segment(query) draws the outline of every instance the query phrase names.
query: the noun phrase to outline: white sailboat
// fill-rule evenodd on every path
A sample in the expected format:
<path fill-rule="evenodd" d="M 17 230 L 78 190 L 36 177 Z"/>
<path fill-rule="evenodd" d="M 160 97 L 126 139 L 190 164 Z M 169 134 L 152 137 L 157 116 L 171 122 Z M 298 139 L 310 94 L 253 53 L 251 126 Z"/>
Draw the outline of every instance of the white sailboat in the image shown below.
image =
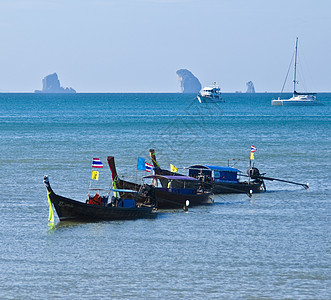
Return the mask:
<path fill-rule="evenodd" d="M 291 98 L 287 99 L 280 99 L 280 97 L 277 99 L 272 100 L 271 103 L 273 106 L 302 105 L 313 105 L 318 104 L 318 102 L 315 96 L 314 97 L 315 93 L 298 93 L 296 90 L 296 84 L 298 83 L 296 79 L 297 61 L 297 54 L 298 38 L 296 38 L 295 55 L 294 71 L 293 88 L 293 95 Z"/>

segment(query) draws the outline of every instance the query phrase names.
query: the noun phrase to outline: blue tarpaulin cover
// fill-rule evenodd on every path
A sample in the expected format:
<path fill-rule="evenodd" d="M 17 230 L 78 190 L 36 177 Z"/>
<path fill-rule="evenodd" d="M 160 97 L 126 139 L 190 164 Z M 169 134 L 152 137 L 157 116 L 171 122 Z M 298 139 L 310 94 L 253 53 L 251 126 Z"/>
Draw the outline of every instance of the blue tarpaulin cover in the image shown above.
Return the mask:
<path fill-rule="evenodd" d="M 241 172 L 240 170 L 230 167 L 218 166 L 206 165 L 206 167 L 212 170 L 217 171 L 222 171 L 237 172 Z"/>

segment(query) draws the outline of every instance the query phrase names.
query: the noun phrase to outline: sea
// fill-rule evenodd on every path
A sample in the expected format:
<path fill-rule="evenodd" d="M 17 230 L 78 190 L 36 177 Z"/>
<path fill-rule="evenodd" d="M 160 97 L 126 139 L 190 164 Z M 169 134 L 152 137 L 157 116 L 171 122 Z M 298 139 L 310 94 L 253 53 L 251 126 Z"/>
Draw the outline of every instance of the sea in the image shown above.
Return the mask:
<path fill-rule="evenodd" d="M 271 106 L 271 100 L 279 95 L 270 93 L 223 93 L 224 103 L 200 104 L 193 94 L 168 93 L 94 93 L 61 94 L 0 93 L 1 172 L 0 209 L 0 299 L 331 299 L 331 191 L 330 187 L 331 163 L 331 93 L 316 94 L 321 104 L 316 106 L 280 107 Z M 42 176 L 48 175 L 53 189 L 59 195 L 85 202 L 89 187 L 110 188 L 111 174 L 105 157 L 114 155 L 118 173 L 123 179 L 140 183 L 147 172 L 137 170 L 138 156 L 150 162 L 149 149 L 154 149 L 160 167 L 168 169 L 172 163 L 182 174 L 187 174 L 187 167 L 194 164 L 220 165 L 238 168 L 245 174 L 249 164 L 251 144 L 257 148 L 252 164 L 268 177 L 310 185 L 307 191 L 303 186 L 277 181 L 266 181 L 267 192 L 249 195 L 244 194 L 214 195 L 215 204 L 176 210 L 160 211 L 156 219 L 148 220 L 93 222 L 60 222 L 55 214 L 55 224 L 48 223 L 49 206 Z M 92 158 L 99 158 L 103 164 L 98 181 L 91 180 Z"/>

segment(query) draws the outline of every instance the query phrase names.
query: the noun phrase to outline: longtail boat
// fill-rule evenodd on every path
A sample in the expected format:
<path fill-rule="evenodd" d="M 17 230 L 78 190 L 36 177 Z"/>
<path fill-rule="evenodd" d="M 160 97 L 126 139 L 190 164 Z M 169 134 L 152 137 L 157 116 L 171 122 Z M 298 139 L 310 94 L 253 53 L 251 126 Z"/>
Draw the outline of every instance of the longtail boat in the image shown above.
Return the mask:
<path fill-rule="evenodd" d="M 265 176 L 265 172 L 261 174 L 258 168 L 254 167 L 254 165 L 249 167 L 246 174 L 242 174 L 240 170 L 234 168 L 228 167 L 205 165 L 195 165 L 188 167 L 190 177 L 193 177 L 199 180 L 199 184 L 202 184 L 203 189 L 209 190 L 215 194 L 242 193 L 247 193 L 250 197 L 253 193 L 257 193 L 266 191 L 264 180 L 273 181 L 277 181 L 301 186 L 308 190 L 309 186 L 308 183 L 300 183 L 282 179 Z M 162 175 L 169 175 L 184 176 L 184 175 L 160 168 L 159 164 L 157 162 L 154 149 L 149 149 L 150 155 L 152 160 L 155 174 Z M 247 177 L 248 181 L 239 181 L 238 176 Z"/>
<path fill-rule="evenodd" d="M 71 199 L 55 194 L 50 185 L 48 176 L 44 176 L 44 184 L 46 187 L 50 204 L 54 206 L 60 221 L 85 221 L 89 222 L 93 221 L 128 220 L 132 220 L 144 218 L 156 218 L 157 213 L 153 205 L 138 203 L 135 198 L 136 191 L 126 190 L 114 190 L 90 189 L 94 191 L 105 191 L 106 195 L 100 195 L 96 193 L 90 196 L 90 192 L 86 202 L 82 202 Z M 127 199 L 116 197 L 110 197 L 110 192 L 114 192 L 131 195 L 126 198 Z"/>
<path fill-rule="evenodd" d="M 239 170 L 234 168 L 228 167 L 204 165 L 193 165 L 188 168 L 189 172 L 188 176 L 198 179 L 197 183 L 203 186 L 204 190 L 209 190 L 215 194 L 242 193 L 250 194 L 265 191 L 266 189 L 263 179 L 259 179 L 259 170 L 256 168 L 254 168 L 254 172 L 255 176 L 251 177 L 249 181 L 239 181 L 238 176 Z M 162 175 L 171 175 L 184 176 L 184 175 L 160 168 L 159 164 L 157 162 L 155 153 L 155 149 L 149 149 L 150 155 L 152 160 L 155 174 Z"/>
<path fill-rule="evenodd" d="M 158 209 L 168 209 L 185 208 L 188 206 L 186 200 L 188 200 L 190 206 L 201 205 L 213 203 L 212 193 L 201 190 L 198 190 L 198 181 L 194 178 L 183 176 L 173 177 L 148 175 L 144 177 L 144 180 L 148 179 L 154 180 L 154 184 L 150 184 L 143 182 L 143 184 L 138 184 L 123 180 L 118 176 L 115 164 L 115 160 L 113 156 L 107 156 L 107 161 L 110 168 L 114 187 L 122 189 L 129 188 L 138 191 L 140 196 L 147 198 L 150 202 L 155 204 Z M 168 187 L 170 181 L 172 185 L 171 189 Z M 155 184 L 158 180 L 160 185 L 156 186 Z"/>

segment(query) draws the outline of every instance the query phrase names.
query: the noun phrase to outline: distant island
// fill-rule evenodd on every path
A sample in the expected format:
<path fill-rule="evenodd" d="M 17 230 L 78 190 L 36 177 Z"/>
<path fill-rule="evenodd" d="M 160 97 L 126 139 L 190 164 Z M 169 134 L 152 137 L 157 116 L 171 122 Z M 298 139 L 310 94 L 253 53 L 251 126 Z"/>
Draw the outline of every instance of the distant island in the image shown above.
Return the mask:
<path fill-rule="evenodd" d="M 252 81 L 250 81 L 246 83 L 247 89 L 246 93 L 255 93 L 255 90 L 254 85 Z"/>
<path fill-rule="evenodd" d="M 177 70 L 176 73 L 177 74 L 179 78 L 178 78 L 180 86 L 182 93 L 198 93 L 201 89 L 201 84 L 197 77 L 194 76 L 189 70 L 185 69 L 179 69 L 181 70 Z"/>
<path fill-rule="evenodd" d="M 35 93 L 76 93 L 76 91 L 72 88 L 64 88 L 60 86 L 60 82 L 56 73 L 54 73 L 45 77 L 42 81 L 42 90 L 35 90 Z"/>

